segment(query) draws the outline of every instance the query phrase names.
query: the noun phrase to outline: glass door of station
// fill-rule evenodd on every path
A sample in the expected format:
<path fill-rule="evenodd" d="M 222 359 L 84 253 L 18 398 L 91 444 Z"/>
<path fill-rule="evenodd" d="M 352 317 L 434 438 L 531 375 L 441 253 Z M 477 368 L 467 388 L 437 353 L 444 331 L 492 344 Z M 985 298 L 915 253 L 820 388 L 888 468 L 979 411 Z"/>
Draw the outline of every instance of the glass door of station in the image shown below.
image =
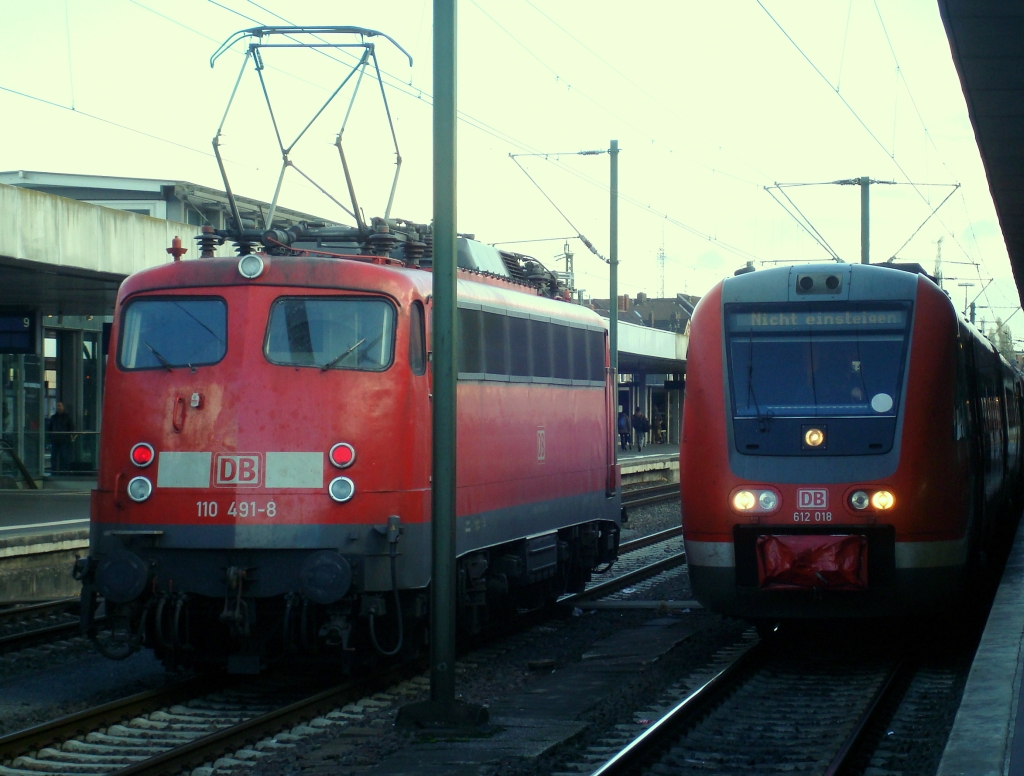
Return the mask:
<path fill-rule="evenodd" d="M 38 356 L 26 355 L 0 355 L 0 447 L 4 447 L 4 453 L 0 455 L 0 487 L 16 487 L 15 483 L 24 480 L 23 474 L 16 462 L 20 461 L 33 479 L 40 480 L 45 470 L 44 427 L 45 421 L 42 370 L 42 362 Z"/>
<path fill-rule="evenodd" d="M 101 330 L 44 329 L 43 355 L 0 355 L 0 489 L 24 487 L 25 472 L 38 483 L 48 479 L 86 480 L 95 475 L 97 467 L 104 367 Z M 67 419 L 53 424 L 58 403 L 63 405 Z"/>

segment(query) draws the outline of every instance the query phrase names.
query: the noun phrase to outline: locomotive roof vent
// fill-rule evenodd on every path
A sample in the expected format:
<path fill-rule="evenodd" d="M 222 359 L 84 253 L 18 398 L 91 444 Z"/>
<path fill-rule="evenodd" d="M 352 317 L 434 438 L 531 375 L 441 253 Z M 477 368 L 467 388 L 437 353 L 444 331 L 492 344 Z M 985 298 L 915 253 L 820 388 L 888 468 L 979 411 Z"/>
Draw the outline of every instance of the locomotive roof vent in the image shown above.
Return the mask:
<path fill-rule="evenodd" d="M 844 276 L 846 272 L 819 272 L 795 273 L 795 291 L 797 295 L 837 295 L 844 292 Z"/>

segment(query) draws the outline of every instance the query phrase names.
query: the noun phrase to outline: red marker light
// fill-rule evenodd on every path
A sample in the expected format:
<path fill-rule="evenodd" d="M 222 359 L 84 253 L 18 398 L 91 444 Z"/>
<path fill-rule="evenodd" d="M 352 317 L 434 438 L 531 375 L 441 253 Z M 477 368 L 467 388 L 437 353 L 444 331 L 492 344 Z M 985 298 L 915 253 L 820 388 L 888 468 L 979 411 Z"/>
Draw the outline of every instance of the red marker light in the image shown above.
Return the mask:
<path fill-rule="evenodd" d="M 346 468 L 350 466 L 354 463 L 356 456 L 354 448 L 349 443 L 338 443 L 332 447 L 329 453 L 329 458 L 332 464 L 338 468 Z"/>
<path fill-rule="evenodd" d="M 155 452 L 152 446 L 146 443 L 140 443 L 133 446 L 130 453 L 130 457 L 133 463 L 139 467 L 145 467 L 151 464 L 155 458 Z"/>

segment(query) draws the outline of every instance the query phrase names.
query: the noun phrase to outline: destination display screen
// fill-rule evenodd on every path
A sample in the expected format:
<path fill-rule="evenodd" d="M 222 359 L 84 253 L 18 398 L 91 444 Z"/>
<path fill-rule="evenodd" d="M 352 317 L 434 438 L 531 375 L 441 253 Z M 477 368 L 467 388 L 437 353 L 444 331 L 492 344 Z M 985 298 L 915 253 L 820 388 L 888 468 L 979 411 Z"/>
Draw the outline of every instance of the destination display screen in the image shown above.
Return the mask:
<path fill-rule="evenodd" d="M 861 310 L 829 311 L 758 311 L 735 313 L 730 316 L 730 330 L 734 332 L 743 331 L 756 331 L 831 330 L 841 330 L 904 329 L 907 319 L 907 311 L 903 309 L 863 309 Z"/>
<path fill-rule="evenodd" d="M 797 309 L 791 305 L 729 305 L 725 308 L 734 418 L 883 416 L 894 417 L 897 413 L 912 312 L 909 303 L 848 303 L 807 305 Z"/>
<path fill-rule="evenodd" d="M 9 355 L 34 355 L 38 353 L 38 325 L 35 311 L 28 310 L 0 311 L 0 354 Z"/>

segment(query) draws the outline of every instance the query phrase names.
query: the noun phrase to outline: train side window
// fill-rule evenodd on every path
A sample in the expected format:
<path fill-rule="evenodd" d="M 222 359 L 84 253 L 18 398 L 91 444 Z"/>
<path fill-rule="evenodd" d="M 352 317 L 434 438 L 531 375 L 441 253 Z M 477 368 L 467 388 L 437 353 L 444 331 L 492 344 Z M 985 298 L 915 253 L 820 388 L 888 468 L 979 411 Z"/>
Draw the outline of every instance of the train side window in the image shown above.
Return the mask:
<path fill-rule="evenodd" d="M 588 346 L 587 352 L 588 374 L 587 380 L 604 383 L 605 377 L 605 333 L 602 331 L 587 330 L 586 335 Z"/>
<path fill-rule="evenodd" d="M 556 324 L 552 327 L 552 353 L 554 365 L 554 377 L 558 379 L 571 380 L 573 375 L 572 366 L 571 343 L 569 335 L 570 329 L 566 326 Z"/>
<path fill-rule="evenodd" d="M 589 381 L 587 354 L 587 331 L 583 329 L 570 328 L 570 337 L 572 349 L 572 379 L 575 381 Z"/>
<path fill-rule="evenodd" d="M 424 310 L 421 302 L 415 300 L 410 307 L 410 325 L 409 358 L 410 367 L 415 375 L 423 375 L 426 368 L 426 354 L 424 320 Z"/>
<path fill-rule="evenodd" d="M 536 378 L 549 378 L 553 376 L 551 360 L 552 352 L 551 340 L 552 326 L 548 323 L 530 319 L 530 345 L 532 353 L 532 375 Z"/>
<path fill-rule="evenodd" d="M 482 343 L 482 311 L 459 307 L 458 312 L 459 335 L 458 350 L 458 373 L 463 374 L 483 375 L 484 371 L 484 353 Z"/>
<path fill-rule="evenodd" d="M 510 374 L 515 377 L 531 377 L 529 338 L 529 326 L 531 322 L 527 319 L 513 316 L 508 316 L 508 330 L 510 362 Z"/>
<path fill-rule="evenodd" d="M 506 324 L 506 316 L 488 312 L 483 312 L 482 316 L 483 322 L 483 342 L 485 361 L 485 372 L 490 375 L 508 376 Z"/>

